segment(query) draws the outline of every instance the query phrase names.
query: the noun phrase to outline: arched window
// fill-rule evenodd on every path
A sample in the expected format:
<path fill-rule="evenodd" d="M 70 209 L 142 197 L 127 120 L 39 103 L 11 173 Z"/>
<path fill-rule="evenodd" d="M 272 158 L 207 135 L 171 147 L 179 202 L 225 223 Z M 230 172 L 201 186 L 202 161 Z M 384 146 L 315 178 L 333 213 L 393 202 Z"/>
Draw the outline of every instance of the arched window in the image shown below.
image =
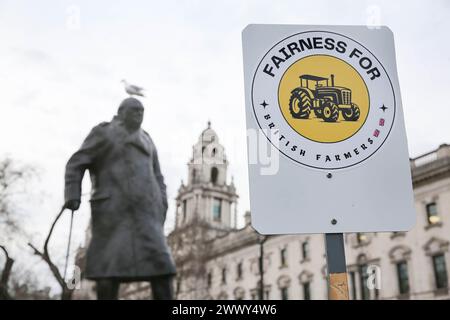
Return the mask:
<path fill-rule="evenodd" d="M 216 150 L 217 152 L 216 148 L 213 148 L 212 151 L 212 156 L 213 158 L 216 154 Z"/>
<path fill-rule="evenodd" d="M 277 282 L 280 292 L 280 296 L 281 300 L 288 300 L 289 298 L 289 291 L 290 283 L 291 281 L 289 277 L 285 275 L 282 276 L 281 275 L 277 281 Z"/>
<path fill-rule="evenodd" d="M 215 184 L 217 183 L 218 173 L 219 173 L 217 168 L 215 167 L 214 166 L 211 170 L 211 181 L 214 185 Z"/>
<path fill-rule="evenodd" d="M 300 284 L 302 288 L 303 294 L 303 299 L 306 300 L 311 300 L 311 284 L 313 276 L 314 275 L 310 272 L 305 270 L 299 275 Z"/>

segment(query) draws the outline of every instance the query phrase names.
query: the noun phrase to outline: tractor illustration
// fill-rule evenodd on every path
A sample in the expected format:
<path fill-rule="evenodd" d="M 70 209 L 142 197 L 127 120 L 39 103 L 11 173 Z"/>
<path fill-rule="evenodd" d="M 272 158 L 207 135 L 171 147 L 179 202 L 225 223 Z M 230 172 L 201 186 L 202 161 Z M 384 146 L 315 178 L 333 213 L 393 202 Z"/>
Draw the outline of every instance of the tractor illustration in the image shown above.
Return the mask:
<path fill-rule="evenodd" d="M 326 122 L 337 122 L 340 111 L 345 121 L 357 121 L 360 116 L 360 110 L 358 106 L 351 101 L 351 91 L 349 88 L 339 87 L 334 85 L 334 75 L 331 74 L 330 79 L 313 75 L 300 75 L 300 86 L 292 90 L 289 105 L 290 112 L 293 118 L 298 119 L 308 119 L 312 110 L 316 117 L 322 119 Z M 309 87 L 310 82 L 313 82 L 313 88 Z"/>

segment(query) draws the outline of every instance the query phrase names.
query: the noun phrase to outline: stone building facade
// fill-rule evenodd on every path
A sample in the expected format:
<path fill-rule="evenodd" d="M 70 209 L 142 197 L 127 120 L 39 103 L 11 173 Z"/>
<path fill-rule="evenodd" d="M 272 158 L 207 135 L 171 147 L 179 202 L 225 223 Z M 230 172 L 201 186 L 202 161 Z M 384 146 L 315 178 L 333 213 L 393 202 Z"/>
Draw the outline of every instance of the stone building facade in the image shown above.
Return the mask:
<path fill-rule="evenodd" d="M 260 256 L 263 249 L 263 283 L 265 299 L 327 299 L 327 291 L 324 235 L 283 235 L 264 237 L 256 233 L 251 226 L 249 211 L 245 217 L 245 226 L 238 230 L 229 218 L 235 214 L 227 205 L 217 207 L 211 204 L 210 187 L 229 191 L 220 198 L 227 203 L 234 202 L 237 197 L 233 184 L 226 184 L 226 165 L 219 168 L 221 180 L 211 180 L 210 165 L 201 166 L 201 161 L 196 161 L 203 175 L 194 183 L 191 163 L 201 157 L 209 157 L 199 151 L 206 150 L 211 140 L 218 144 L 218 136 L 210 127 L 201 135 L 194 149 L 193 158 L 190 163 L 188 183 L 181 185 L 177 199 L 176 226 L 169 238 L 180 271 L 176 283 L 177 299 L 260 299 L 261 289 Z M 345 234 L 345 243 L 350 299 L 448 299 L 450 254 L 449 250 L 450 232 L 450 146 L 442 145 L 438 149 L 410 161 L 412 173 L 417 218 L 416 225 L 410 232 Z M 205 132 L 209 138 L 201 139 Z"/>
<path fill-rule="evenodd" d="M 263 299 L 327 299 L 326 265 L 324 236 L 316 234 L 306 235 L 291 235 L 261 236 L 251 227 L 249 211 L 245 215 L 245 227 L 236 228 L 236 217 L 238 196 L 232 180 L 228 183 L 227 176 L 228 161 L 217 134 L 208 123 L 193 148 L 192 157 L 188 164 L 188 178 L 186 184 L 182 182 L 176 198 L 176 220 L 174 228 L 167 238 L 177 265 L 178 274 L 174 282 L 176 299 L 259 299 L 263 290 Z M 450 145 L 442 145 L 437 149 L 410 161 L 411 165 L 417 219 L 415 227 L 410 232 L 346 234 L 344 238 L 348 273 L 350 299 L 449 299 L 450 233 Z M 139 283 L 122 287 L 122 297 L 126 299 L 149 298 L 149 285 Z M 92 298 L 92 285 L 85 282 L 83 294 L 77 297 Z M 261 263 L 263 271 L 263 286 L 261 286 Z"/>

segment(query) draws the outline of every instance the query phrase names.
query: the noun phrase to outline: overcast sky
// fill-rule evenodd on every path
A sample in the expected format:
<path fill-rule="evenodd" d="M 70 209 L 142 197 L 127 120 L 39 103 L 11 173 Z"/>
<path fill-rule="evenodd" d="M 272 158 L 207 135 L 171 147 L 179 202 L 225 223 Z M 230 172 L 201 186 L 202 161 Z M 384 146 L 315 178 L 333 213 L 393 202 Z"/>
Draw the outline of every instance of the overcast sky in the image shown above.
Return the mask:
<path fill-rule="evenodd" d="M 112 118 L 121 100 L 126 97 L 120 82 L 123 78 L 146 88 L 148 97 L 142 100 L 147 110 L 143 126 L 156 143 L 167 185 L 170 204 L 166 230 L 171 230 L 174 222 L 174 199 L 181 180 L 186 178 L 188 161 L 194 144 L 209 119 L 224 146 L 230 163 L 229 178 L 232 174 L 240 197 L 239 216 L 249 210 L 241 37 L 241 30 L 250 23 L 315 24 L 359 24 L 375 23 L 389 26 L 394 32 L 400 81 L 410 154 L 414 156 L 427 152 L 450 140 L 449 130 L 450 104 L 447 98 L 450 82 L 450 44 L 447 40 L 450 27 L 450 2 L 444 0 L 428 1 L 220 1 L 12 1 L 0 0 L 0 137 L 0 157 L 9 156 L 21 163 L 36 166 L 40 177 L 34 180 L 27 195 L 19 205 L 26 218 L 26 226 L 36 244 L 40 245 L 48 230 L 50 224 L 63 202 L 63 177 L 65 163 L 94 125 Z M 89 215 L 86 195 L 82 208 L 75 218 L 74 247 L 82 242 Z M 68 214 L 57 228 L 53 248 L 61 261 L 66 249 Z M 16 256 L 25 256 L 28 252 L 25 246 Z M 26 258 L 31 265 L 40 260 Z M 89 184 L 85 183 L 84 193 L 89 193 Z"/>

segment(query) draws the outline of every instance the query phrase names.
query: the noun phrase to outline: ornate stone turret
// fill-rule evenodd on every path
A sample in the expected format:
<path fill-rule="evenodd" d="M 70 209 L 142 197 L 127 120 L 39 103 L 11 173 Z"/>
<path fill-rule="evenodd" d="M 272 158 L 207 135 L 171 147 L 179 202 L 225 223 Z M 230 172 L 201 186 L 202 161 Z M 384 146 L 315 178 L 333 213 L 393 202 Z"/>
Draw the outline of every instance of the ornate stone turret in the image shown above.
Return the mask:
<path fill-rule="evenodd" d="M 237 196 L 233 181 L 227 185 L 227 174 L 228 162 L 225 155 L 224 147 L 219 142 L 218 134 L 211 128 L 211 124 L 209 121 L 207 128 L 201 133 L 197 142 L 193 147 L 192 157 L 188 164 L 188 177 L 187 184 L 182 183 L 179 189 L 177 199 L 176 224 L 176 228 L 180 227 L 196 219 L 208 222 L 212 226 L 221 229 L 230 229 L 236 227 L 236 212 Z"/>

